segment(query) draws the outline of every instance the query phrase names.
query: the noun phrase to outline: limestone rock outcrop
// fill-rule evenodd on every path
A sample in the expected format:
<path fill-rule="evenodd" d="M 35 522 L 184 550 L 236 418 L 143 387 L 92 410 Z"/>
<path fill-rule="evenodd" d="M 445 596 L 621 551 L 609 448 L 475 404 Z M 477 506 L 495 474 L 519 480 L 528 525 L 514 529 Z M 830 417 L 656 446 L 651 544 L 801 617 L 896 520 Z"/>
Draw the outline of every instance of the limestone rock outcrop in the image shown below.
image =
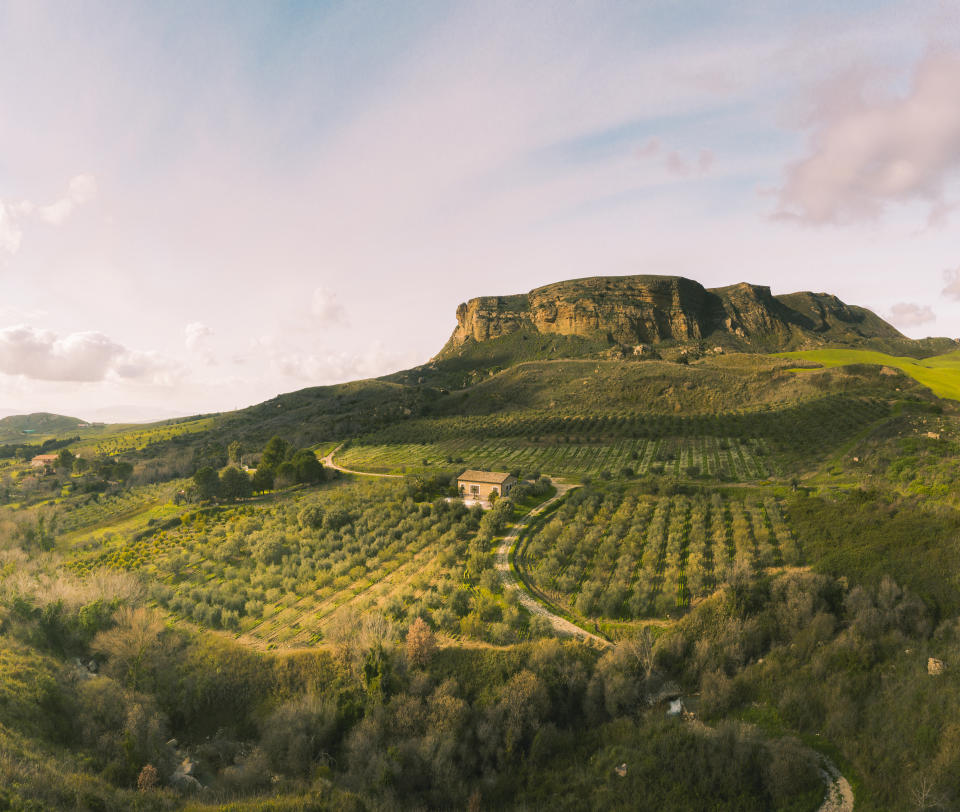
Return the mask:
<path fill-rule="evenodd" d="M 570 336 L 625 346 L 695 343 L 708 340 L 719 349 L 773 351 L 872 338 L 906 340 L 900 332 L 868 310 L 846 305 L 833 295 L 804 292 L 774 297 L 768 287 L 743 283 L 710 290 L 687 278 L 664 276 L 590 277 L 555 283 L 519 295 L 478 297 L 457 307 L 457 327 L 438 358 L 450 357 L 468 342 L 483 342 L 521 332 Z"/>

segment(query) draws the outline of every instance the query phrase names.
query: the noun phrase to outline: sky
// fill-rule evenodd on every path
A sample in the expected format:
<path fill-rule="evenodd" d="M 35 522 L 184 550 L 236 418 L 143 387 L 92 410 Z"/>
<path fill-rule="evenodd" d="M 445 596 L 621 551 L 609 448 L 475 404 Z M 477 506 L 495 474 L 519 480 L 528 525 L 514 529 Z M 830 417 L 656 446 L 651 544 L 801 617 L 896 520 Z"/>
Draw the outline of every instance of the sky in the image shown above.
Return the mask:
<path fill-rule="evenodd" d="M 518 293 L 561 279 L 598 275 L 662 274 L 687 276 L 709 287 L 745 281 L 770 286 L 774 293 L 824 291 L 873 310 L 911 336 L 960 336 L 960 0 L 896 2 L 475 2 L 59 2 L 0 0 L 0 415 L 44 410 L 93 420 L 140 420 L 234 409 L 303 387 L 376 376 L 425 362 L 442 347 L 455 325 L 456 305 L 474 296 Z"/>

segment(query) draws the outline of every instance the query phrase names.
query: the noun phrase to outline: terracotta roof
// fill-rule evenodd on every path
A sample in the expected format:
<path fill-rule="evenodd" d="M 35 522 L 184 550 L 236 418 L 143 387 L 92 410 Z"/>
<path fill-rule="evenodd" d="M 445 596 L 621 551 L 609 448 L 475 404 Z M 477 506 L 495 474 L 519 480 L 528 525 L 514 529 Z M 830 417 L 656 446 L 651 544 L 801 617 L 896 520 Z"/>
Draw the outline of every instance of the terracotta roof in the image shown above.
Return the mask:
<path fill-rule="evenodd" d="M 459 481 L 466 481 L 478 483 L 493 484 L 501 484 L 512 475 L 508 473 L 502 473 L 485 471 L 469 470 L 465 470 L 458 478 Z"/>
<path fill-rule="evenodd" d="M 58 454 L 42 454 L 41 455 L 37 455 L 32 458 L 31 462 L 43 462 L 54 461 L 58 459 Z"/>

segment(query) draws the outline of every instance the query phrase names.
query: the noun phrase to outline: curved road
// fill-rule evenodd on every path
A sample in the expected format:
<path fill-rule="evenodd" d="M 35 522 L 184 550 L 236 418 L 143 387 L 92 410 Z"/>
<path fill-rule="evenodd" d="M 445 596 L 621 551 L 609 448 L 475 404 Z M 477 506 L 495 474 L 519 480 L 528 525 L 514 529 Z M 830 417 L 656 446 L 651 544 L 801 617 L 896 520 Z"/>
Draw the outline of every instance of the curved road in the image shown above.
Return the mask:
<path fill-rule="evenodd" d="M 344 473 L 354 474 L 358 475 L 387 478 L 402 478 L 403 474 L 396 474 L 376 473 L 360 471 L 345 468 L 339 465 L 334 462 L 334 454 L 342 448 L 342 442 L 321 460 L 322 465 Z"/>
<path fill-rule="evenodd" d="M 495 566 L 506 589 L 516 592 L 520 603 L 531 613 L 547 618 L 555 630 L 562 635 L 571 636 L 598 644 L 603 647 L 612 646 L 609 641 L 576 625 L 562 617 L 553 613 L 531 595 L 524 587 L 510 567 L 510 550 L 517 541 L 521 532 L 534 517 L 542 513 L 550 506 L 562 498 L 574 485 L 553 481 L 558 493 L 533 509 L 519 520 L 501 542 L 495 553 Z"/>

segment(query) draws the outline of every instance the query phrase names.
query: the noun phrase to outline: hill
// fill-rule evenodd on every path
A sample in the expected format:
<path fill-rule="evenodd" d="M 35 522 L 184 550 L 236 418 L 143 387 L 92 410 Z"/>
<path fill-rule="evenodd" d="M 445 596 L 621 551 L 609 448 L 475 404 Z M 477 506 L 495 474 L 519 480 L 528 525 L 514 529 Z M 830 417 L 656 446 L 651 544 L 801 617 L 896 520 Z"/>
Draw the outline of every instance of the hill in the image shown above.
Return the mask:
<path fill-rule="evenodd" d="M 22 441 L 74 431 L 78 428 L 88 426 L 87 422 L 78 418 L 43 412 L 24 415 L 16 415 L 0 418 L 0 443 Z"/>

